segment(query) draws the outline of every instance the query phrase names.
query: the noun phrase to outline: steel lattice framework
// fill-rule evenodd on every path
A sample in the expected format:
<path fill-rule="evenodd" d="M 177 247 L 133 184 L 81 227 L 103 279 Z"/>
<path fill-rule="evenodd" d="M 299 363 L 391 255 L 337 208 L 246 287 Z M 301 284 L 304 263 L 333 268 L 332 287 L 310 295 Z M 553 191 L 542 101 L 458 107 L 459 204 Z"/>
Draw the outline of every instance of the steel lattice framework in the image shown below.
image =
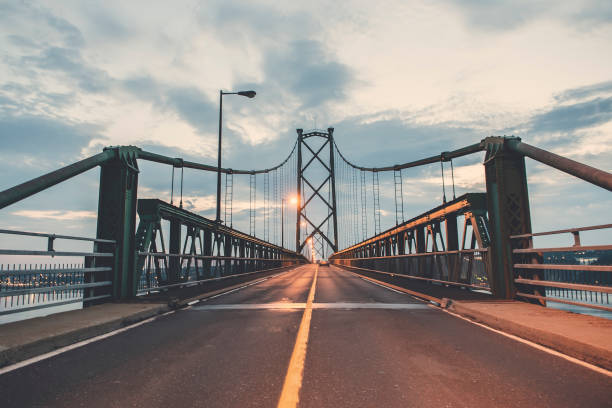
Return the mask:
<path fill-rule="evenodd" d="M 333 128 L 328 128 L 326 132 L 317 130 L 306 133 L 301 129 L 297 129 L 298 138 L 297 145 L 297 186 L 299 201 L 297 208 L 296 229 L 296 252 L 300 253 L 309 239 L 313 239 L 325 241 L 335 253 L 338 249 L 338 235 L 335 178 Z M 326 216 L 321 220 L 315 220 L 306 215 L 308 206 L 316 199 L 320 200 L 327 207 Z M 319 164 L 324 174 L 323 181 L 319 184 L 311 178 L 305 175 L 305 171 L 315 164 Z M 312 227 L 312 231 L 302 241 L 301 232 L 302 219 Z M 330 221 L 333 225 L 333 237 L 328 236 L 328 233 L 323 231 L 323 226 Z M 314 147 L 312 141 L 307 140 L 315 137 L 323 138 L 322 146 Z M 305 164 L 303 160 L 304 148 L 313 155 Z M 315 247 L 320 255 L 324 258 L 323 247 Z M 322 192 L 326 188 L 329 193 L 327 198 Z M 326 159 L 323 155 L 328 153 L 330 158 Z M 306 193 L 306 186 L 312 191 Z"/>

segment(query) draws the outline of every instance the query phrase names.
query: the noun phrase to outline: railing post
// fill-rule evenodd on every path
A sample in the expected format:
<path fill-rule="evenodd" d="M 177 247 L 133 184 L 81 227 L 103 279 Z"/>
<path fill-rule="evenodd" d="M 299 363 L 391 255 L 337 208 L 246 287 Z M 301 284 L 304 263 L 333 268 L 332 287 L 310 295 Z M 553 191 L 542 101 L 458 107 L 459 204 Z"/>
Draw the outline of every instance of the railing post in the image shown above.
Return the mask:
<path fill-rule="evenodd" d="M 232 256 L 232 242 L 233 240 L 231 235 L 227 234 L 224 238 L 224 251 L 223 256 L 228 258 Z M 225 260 L 223 261 L 224 265 L 224 275 L 230 275 L 233 273 L 232 268 L 232 261 L 230 260 Z"/>
<path fill-rule="evenodd" d="M 204 250 L 203 255 L 208 257 L 212 256 L 213 252 L 213 237 L 214 233 L 211 229 L 205 228 L 204 231 Z M 212 268 L 213 262 L 210 258 L 204 259 L 204 264 L 205 276 L 210 278 L 214 276 L 212 272 Z"/>
<path fill-rule="evenodd" d="M 487 204 L 489 216 L 490 248 L 489 283 L 494 296 L 507 299 L 513 298 L 515 293 L 513 262 L 512 243 L 509 237 L 514 235 L 531 233 L 531 222 L 524 156 L 509 149 L 507 144 L 519 142 L 520 138 L 496 137 L 489 137 L 482 141 L 486 149 L 486 155 L 484 163 L 485 169 L 487 197 Z"/>
<path fill-rule="evenodd" d="M 135 240 L 138 171 L 137 160 L 137 153 L 140 149 L 130 146 L 125 147 L 113 147 L 104 149 L 114 151 L 115 158 L 101 165 L 97 226 L 96 238 L 101 239 L 109 239 L 117 241 L 115 256 L 113 260 L 102 258 L 96 260 L 96 266 L 113 266 L 113 297 L 117 299 L 135 296 L 138 282 L 134 282 L 134 275 L 136 267 Z M 99 243 L 98 247 L 100 251 L 109 252 L 114 250 L 111 244 Z"/>
<path fill-rule="evenodd" d="M 181 221 L 175 217 L 170 220 L 169 247 L 169 253 L 172 255 L 177 255 L 181 253 Z M 180 281 L 182 269 L 182 257 L 174 256 L 169 256 L 169 266 L 167 274 L 168 283 L 172 284 L 177 283 Z"/>

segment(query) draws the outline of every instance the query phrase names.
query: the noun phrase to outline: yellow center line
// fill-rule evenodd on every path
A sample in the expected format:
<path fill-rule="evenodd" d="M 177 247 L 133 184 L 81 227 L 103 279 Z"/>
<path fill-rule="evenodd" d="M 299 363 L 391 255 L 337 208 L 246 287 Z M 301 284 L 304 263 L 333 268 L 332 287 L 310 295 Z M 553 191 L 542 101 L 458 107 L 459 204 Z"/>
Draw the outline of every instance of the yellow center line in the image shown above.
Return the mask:
<path fill-rule="evenodd" d="M 311 320 L 318 273 L 318 265 L 316 265 L 314 277 L 307 300 L 306 306 L 298 331 L 294 347 L 289 364 L 283 387 L 277 407 L 280 408 L 296 408 L 299 401 L 299 392 L 302 385 L 303 373 Z"/>

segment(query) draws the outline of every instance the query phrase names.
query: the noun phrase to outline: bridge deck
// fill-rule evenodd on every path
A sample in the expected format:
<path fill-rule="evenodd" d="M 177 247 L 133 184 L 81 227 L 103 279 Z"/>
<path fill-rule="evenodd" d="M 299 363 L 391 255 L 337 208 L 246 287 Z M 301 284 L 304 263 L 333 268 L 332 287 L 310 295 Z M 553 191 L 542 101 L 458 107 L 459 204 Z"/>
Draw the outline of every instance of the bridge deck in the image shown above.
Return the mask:
<path fill-rule="evenodd" d="M 540 406 L 573 407 L 609 405 L 612 378 L 531 347 L 447 314 L 407 295 L 378 286 L 337 268 L 306 265 L 241 289 L 213 298 L 127 331 L 10 372 L 0 376 L 0 393 L 3 407 L 46 406 L 138 406 L 275 407 L 283 389 L 290 395 L 296 388 L 283 386 L 287 373 L 300 373 L 300 363 L 293 358 L 296 339 L 304 338 L 304 326 L 307 330 L 307 346 L 302 378 L 298 374 L 299 407 L 380 407 L 499 406 L 525 407 Z M 311 313 L 309 324 L 302 324 L 304 316 Z"/>

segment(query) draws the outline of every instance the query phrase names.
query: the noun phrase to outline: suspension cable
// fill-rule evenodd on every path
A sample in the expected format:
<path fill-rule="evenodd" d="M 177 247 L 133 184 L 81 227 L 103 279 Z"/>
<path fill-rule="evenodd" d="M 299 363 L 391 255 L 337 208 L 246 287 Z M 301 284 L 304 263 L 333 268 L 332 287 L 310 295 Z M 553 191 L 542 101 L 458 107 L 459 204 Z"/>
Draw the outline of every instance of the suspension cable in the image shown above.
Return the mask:
<path fill-rule="evenodd" d="M 225 173 L 225 189 L 224 212 L 224 219 L 225 225 L 229 225 L 231 229 L 233 226 L 233 173 Z M 229 223 L 227 222 L 229 218 Z"/>
<path fill-rule="evenodd" d="M 361 189 L 361 207 L 362 215 L 361 213 L 362 219 L 362 238 L 363 240 L 367 239 L 367 185 L 365 179 L 365 172 L 360 169 Z"/>
<path fill-rule="evenodd" d="M 376 172 L 372 172 L 373 197 L 374 203 L 374 231 L 375 235 L 380 234 L 380 206 L 379 185 L 379 181 L 378 172 L 374 171 Z"/>
<path fill-rule="evenodd" d="M 442 158 L 440 159 L 441 171 L 442 184 L 443 192 L 443 202 L 445 205 L 446 201 L 445 189 L 444 170 L 443 162 Z"/>
<path fill-rule="evenodd" d="M 400 219 L 404 222 L 403 199 L 403 189 L 402 170 L 400 169 L 398 170 L 394 170 L 394 191 L 395 207 L 396 225 L 398 225 Z"/>
<path fill-rule="evenodd" d="M 410 162 L 385 167 L 371 168 L 359 166 L 354 164 L 346 159 L 339 149 L 334 139 L 334 144 L 339 155 L 346 163 L 352 167 L 363 171 L 376 172 L 381 172 L 392 171 L 398 169 L 403 169 L 420 166 L 428 164 L 433 164 L 441 160 L 448 161 L 453 158 L 459 157 L 482 151 L 480 143 L 473 144 L 453 151 L 447 152 L 426 158 Z"/>
<path fill-rule="evenodd" d="M 174 179 L 174 171 L 175 167 L 173 165 L 172 167 L 172 173 L 171 190 L 170 205 L 173 205 L 173 197 Z"/>
<path fill-rule="evenodd" d="M 249 235 L 256 236 L 256 226 L 255 222 L 256 208 L 256 174 L 251 174 L 249 177 L 250 200 L 249 215 Z"/>
<path fill-rule="evenodd" d="M 183 208 L 183 175 L 184 167 L 181 167 L 181 175 L 180 192 L 180 203 L 179 208 Z"/>
<path fill-rule="evenodd" d="M 451 168 L 452 183 L 453 195 L 453 200 L 456 199 L 455 189 L 455 185 L 454 174 L 453 160 L 452 159 L 450 160 Z"/>

